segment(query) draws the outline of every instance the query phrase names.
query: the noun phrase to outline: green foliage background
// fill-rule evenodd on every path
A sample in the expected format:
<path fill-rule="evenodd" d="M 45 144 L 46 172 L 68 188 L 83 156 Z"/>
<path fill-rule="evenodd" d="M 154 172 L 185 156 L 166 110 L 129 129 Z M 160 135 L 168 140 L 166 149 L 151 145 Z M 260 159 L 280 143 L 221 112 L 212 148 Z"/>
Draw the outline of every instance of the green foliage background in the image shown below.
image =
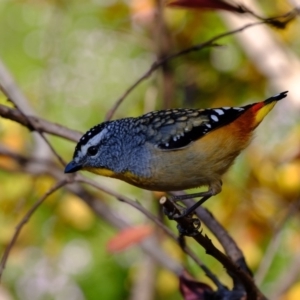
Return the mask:
<path fill-rule="evenodd" d="M 1 0 L 0 5 L 0 58 L 28 99 L 37 116 L 83 132 L 104 120 L 106 114 L 116 101 L 151 65 L 157 55 L 157 41 L 153 22 L 146 21 L 154 4 L 150 1 L 141 1 L 142 5 L 135 1 L 100 0 L 42 1 L 27 0 L 19 1 Z M 138 267 L 146 259 L 137 246 L 119 254 L 107 253 L 107 243 L 117 233 L 112 227 L 97 218 L 79 199 L 60 189 L 43 204 L 24 228 L 16 244 L 11 251 L 0 289 L 0 299 L 9 299 L 129 299 Z M 281 102 L 260 127 L 256 139 L 225 178 L 223 192 L 206 204 L 241 247 L 252 269 L 256 270 L 264 258 L 265 251 L 279 228 L 280 236 L 274 261 L 262 285 L 263 292 L 269 293 L 297 255 L 300 246 L 298 209 L 292 209 L 287 222 L 282 221 L 293 203 L 299 201 L 300 182 L 300 139 L 299 114 L 282 114 Z M 169 63 L 168 70 L 172 85 L 172 107 L 211 107 L 239 105 L 260 100 L 271 95 L 268 80 L 247 56 L 233 36 L 219 41 L 224 47 L 211 47 L 179 58 Z M 37 199 L 43 195 L 54 182 L 52 178 L 15 172 L 14 161 L 0 155 L 0 254 L 11 239 L 15 226 Z M 166 8 L 165 19 L 171 46 L 166 52 L 172 53 L 208 39 L 227 30 L 218 12 L 174 10 Z M 166 104 L 163 90 L 167 82 L 160 70 L 133 91 L 116 112 L 114 118 L 136 116 L 150 110 L 163 108 Z M 0 119 L 0 144 L 29 157 L 33 150 L 32 135 L 28 130 L 11 121 Z M 176 276 L 158 266 L 154 299 L 181 299 Z M 138 199 L 148 198 L 145 206 L 157 211 L 156 203 L 151 200 L 152 194 L 111 179 L 97 177 L 96 179 L 120 192 Z M 299 57 L 299 21 L 297 20 L 282 31 L 274 29 L 276 36 Z M 100 195 L 118 211 L 137 224 L 147 222 L 142 215 L 111 197 Z M 75 144 L 50 136 L 51 144 L 67 162 L 71 158 Z M 230 281 L 222 267 L 191 242 L 191 246 L 208 265 L 229 286 Z M 290 9 L 285 1 L 266 1 L 260 1 L 265 14 L 282 14 Z M 164 239 L 161 246 L 180 262 L 183 254 L 174 243 Z M 299 299 L 300 285 L 296 280 L 283 299 Z M 200 281 L 211 283 L 197 267 L 188 261 L 189 267 Z M 4 95 L 0 93 L 0 103 L 11 106 Z"/>

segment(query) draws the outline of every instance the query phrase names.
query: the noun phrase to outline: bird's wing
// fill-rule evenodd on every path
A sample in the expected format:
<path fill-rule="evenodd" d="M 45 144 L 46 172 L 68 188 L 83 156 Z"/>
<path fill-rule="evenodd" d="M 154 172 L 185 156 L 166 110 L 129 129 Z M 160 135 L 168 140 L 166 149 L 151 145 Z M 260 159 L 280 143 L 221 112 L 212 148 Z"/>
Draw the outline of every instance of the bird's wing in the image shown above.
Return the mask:
<path fill-rule="evenodd" d="M 210 109 L 174 109 L 151 112 L 138 118 L 137 121 L 142 128 L 146 131 L 147 142 L 148 141 L 154 144 L 159 148 L 163 150 L 174 150 L 186 147 L 187 146 L 194 141 L 209 133 L 209 132 L 232 122 L 247 110 L 251 105 L 241 107 L 226 107 Z"/>

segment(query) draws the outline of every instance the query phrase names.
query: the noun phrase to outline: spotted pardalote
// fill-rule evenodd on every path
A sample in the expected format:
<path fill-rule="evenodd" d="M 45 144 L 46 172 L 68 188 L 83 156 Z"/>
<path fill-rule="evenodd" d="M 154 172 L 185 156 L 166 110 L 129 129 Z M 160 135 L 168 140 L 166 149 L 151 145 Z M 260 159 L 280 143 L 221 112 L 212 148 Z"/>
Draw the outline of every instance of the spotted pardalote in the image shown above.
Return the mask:
<path fill-rule="evenodd" d="M 175 191 L 198 187 L 205 185 L 209 187 L 208 191 L 192 195 L 202 196 L 205 200 L 221 191 L 221 178 L 241 151 L 249 144 L 254 130 L 278 101 L 286 97 L 287 92 L 283 92 L 264 101 L 239 107 L 224 107 L 209 109 L 171 109 L 151 112 L 136 118 L 126 118 L 102 123 L 92 128 L 82 136 L 75 149 L 73 159 L 65 168 L 66 174 L 81 170 L 86 170 L 94 173 L 119 179 L 144 189 L 162 191 Z"/>

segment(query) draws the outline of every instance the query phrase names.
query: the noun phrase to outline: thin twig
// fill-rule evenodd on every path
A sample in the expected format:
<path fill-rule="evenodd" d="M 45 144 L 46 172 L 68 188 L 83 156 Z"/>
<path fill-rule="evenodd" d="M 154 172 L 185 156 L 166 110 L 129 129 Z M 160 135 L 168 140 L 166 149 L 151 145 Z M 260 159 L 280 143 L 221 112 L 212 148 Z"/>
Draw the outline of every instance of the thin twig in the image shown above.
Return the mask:
<path fill-rule="evenodd" d="M 81 184 L 75 183 L 66 185 L 65 189 L 69 192 L 75 195 L 88 205 L 95 214 L 97 216 L 110 225 L 117 229 L 124 229 L 133 226 L 129 221 L 124 214 L 120 215 L 110 208 L 106 203 L 95 196 L 89 191 L 84 188 Z M 49 166 L 48 162 L 40 159 L 36 159 L 32 157 L 29 158 L 15 152 L 9 151 L 0 145 L 0 155 L 4 155 L 14 159 L 18 166 L 19 167 L 7 171 L 14 172 L 20 172 L 35 175 L 46 174 L 58 181 L 65 179 L 65 176 L 57 165 L 53 165 Z M 148 239 L 147 239 L 139 244 L 140 248 L 148 255 L 152 257 L 161 265 L 177 275 L 183 271 L 184 267 L 170 257 L 155 243 Z M 37 163 L 41 166 L 37 169 L 34 167 Z M 74 180 L 71 176 L 69 179 L 73 181 Z"/>
<path fill-rule="evenodd" d="M 172 51 L 174 47 L 169 30 L 165 21 L 163 9 L 165 4 L 165 0 L 155 0 L 156 8 L 156 13 L 154 17 L 154 22 L 150 25 L 153 29 L 152 31 L 153 39 L 156 51 L 156 56 L 158 60 L 162 59 L 168 56 Z M 162 83 L 161 87 L 163 103 L 162 105 L 164 109 L 171 108 L 171 103 L 175 96 L 175 88 L 174 73 L 171 67 L 167 61 L 160 67 Z"/>
<path fill-rule="evenodd" d="M 286 25 L 296 17 L 299 13 L 299 9 L 296 7 L 290 11 L 280 16 L 271 17 L 267 18 L 262 17 L 258 15 L 243 5 L 242 7 L 243 7 L 244 12 L 248 13 L 256 18 L 260 20 L 265 21 L 265 23 L 275 27 L 276 28 L 281 29 L 285 29 Z"/>
<path fill-rule="evenodd" d="M 39 129 L 49 133 L 55 135 L 71 140 L 76 141 L 81 134 L 77 132 L 41 119 L 37 117 L 30 117 L 24 118 L 16 109 L 12 109 L 2 105 L 0 105 L 0 113 L 3 117 L 11 119 L 27 127 L 30 127 L 30 123 L 27 122 L 29 118 Z M 123 195 L 115 193 L 115 192 L 105 187 L 105 188 L 97 183 L 89 179 L 82 177 L 78 177 L 81 175 L 77 175 L 75 180 L 84 182 L 111 195 L 115 196 L 118 199 L 129 204 L 130 205 L 135 207 L 141 211 L 146 214 L 150 217 L 153 216 L 146 210 L 145 210 L 136 202 L 124 197 Z M 187 248 L 182 249 L 202 268 L 203 264 L 193 252 Z M 161 228 L 164 228 L 166 233 L 175 240 L 177 241 L 177 237 L 163 224 L 159 222 L 158 226 L 164 226 Z M 212 280 L 218 285 L 219 284 L 212 272 L 211 274 L 205 267 L 203 269 L 208 276 Z M 158 218 L 154 218 L 153 221 L 158 222 Z"/>
<path fill-rule="evenodd" d="M 211 240 L 207 236 L 202 234 L 200 231 L 196 232 L 193 227 L 195 219 L 185 216 L 187 217 L 176 218 L 175 220 L 181 228 L 187 232 L 190 232 L 191 228 L 193 230 L 193 234 L 191 237 L 197 241 L 206 251 L 206 253 L 212 256 L 222 264 L 227 270 L 230 275 L 236 275 L 233 277 L 240 279 L 238 280 L 242 283 L 247 294 L 247 299 L 267 299 L 259 290 L 256 286 L 251 276 L 237 265 L 228 257 L 214 246 Z M 176 214 L 180 215 L 181 213 L 176 205 L 167 198 L 163 197 L 160 202 L 164 207 L 169 214 L 176 215 Z"/>
<path fill-rule="evenodd" d="M 46 198 L 62 187 L 68 183 L 68 179 L 63 179 L 65 180 L 62 180 L 57 183 L 44 194 L 30 209 L 25 215 L 16 227 L 15 232 L 10 241 L 4 252 L 4 253 L 0 262 L 0 280 L 1 282 L 1 277 L 5 268 L 6 264 L 9 254 L 19 235 L 21 231 L 24 226 L 29 220 L 40 205 L 44 202 Z"/>
<path fill-rule="evenodd" d="M 200 206 L 200 207 L 196 209 L 195 213 L 199 218 L 216 237 L 224 249 L 226 254 L 239 266 L 252 277 L 252 273 L 247 265 L 245 258 L 242 252 L 232 237 L 228 233 L 220 223 L 214 218 L 213 214 L 204 207 Z M 187 207 L 190 207 L 196 203 L 193 199 L 188 199 L 184 201 L 184 202 Z M 183 194 L 183 192 L 173 192 L 174 195 L 179 195 Z"/>
<path fill-rule="evenodd" d="M 270 296 L 272 300 L 276 300 L 283 299 L 283 294 L 287 291 L 298 281 L 299 281 L 300 269 L 300 254 L 298 253 L 297 253 L 286 267 L 274 284 L 272 285 L 271 294 Z"/>
<path fill-rule="evenodd" d="M 159 60 L 154 62 L 151 66 L 132 86 L 128 88 L 125 92 L 115 103 L 106 115 L 105 120 L 110 120 L 118 108 L 127 96 L 142 82 L 152 75 L 152 73 L 167 62 L 174 59 L 186 54 L 197 51 L 201 50 L 207 47 L 211 47 L 216 45 L 215 43 L 216 41 L 225 37 L 239 33 L 251 27 L 252 27 L 267 23 L 266 19 L 265 21 L 259 21 L 261 22 L 250 23 L 240 28 L 227 32 L 218 35 L 212 38 L 207 41 L 190 47 L 173 54 L 167 56 Z"/>
<path fill-rule="evenodd" d="M 29 103 L 28 99 L 26 97 L 22 92 L 15 81 L 12 75 L 9 71 L 4 64 L 0 58 L 0 89 L 3 93 L 9 99 L 13 99 L 13 101 L 21 110 L 21 111 L 27 115 L 33 115 L 33 110 Z M 36 134 L 38 135 L 33 135 L 34 143 L 34 147 L 31 152 L 36 154 L 39 158 L 44 158 L 48 156 L 50 152 L 48 147 L 45 143 L 40 135 Z"/>
<path fill-rule="evenodd" d="M 27 118 L 27 114 L 32 111 L 28 104 L 27 100 L 18 87 L 16 83 L 11 75 L 0 60 L 0 89 L 7 98 L 14 106 L 23 116 L 25 118 Z M 62 165 L 66 165 L 63 160 L 50 143 L 43 133 L 43 132 L 34 127 L 34 123 L 28 120 L 31 128 L 29 129 L 37 131 L 40 136 L 44 141 L 53 153 L 61 163 Z M 40 152 L 41 150 L 43 154 L 47 152 L 40 140 L 37 140 Z"/>
<path fill-rule="evenodd" d="M 177 236 L 155 216 L 146 209 L 136 201 L 134 201 L 106 187 L 104 187 L 98 183 L 90 179 L 84 177 L 80 175 L 74 176 L 74 181 L 88 184 L 99 190 L 103 191 L 115 197 L 119 200 L 135 208 L 151 220 L 170 237 L 177 243 L 182 246 L 179 242 Z M 223 286 L 218 279 L 204 264 L 192 250 L 185 246 L 181 249 L 192 258 L 205 273 L 218 287 Z"/>
<path fill-rule="evenodd" d="M 72 130 L 68 128 L 61 125 L 56 124 L 35 116 L 28 116 L 24 117 L 17 109 L 10 108 L 7 106 L 0 104 L 0 116 L 7 119 L 13 120 L 26 127 L 30 130 L 32 123 L 37 130 L 70 140 L 71 141 L 77 142 L 82 135 L 82 133 L 78 131 Z"/>
<path fill-rule="evenodd" d="M 48 146 L 52 152 L 56 157 L 60 163 L 64 166 L 66 165 L 66 164 L 62 158 L 57 152 L 48 140 L 42 131 L 37 127 L 35 127 L 34 122 L 31 121 L 31 119 L 28 119 L 26 114 L 25 114 L 14 100 L 9 98 L 9 94 L 7 93 L 3 87 L 1 89 L 8 98 L 7 98 L 14 106 L 20 113 L 28 122 L 30 126 L 30 129 L 35 131 L 38 132 L 38 133 Z"/>
<path fill-rule="evenodd" d="M 298 211 L 300 204 L 300 197 L 298 200 L 293 202 L 288 208 L 283 219 L 280 220 L 276 225 L 272 235 L 272 238 L 264 254 L 264 258 L 260 264 L 259 268 L 256 272 L 255 277 L 256 282 L 260 285 L 264 280 L 264 279 L 268 272 L 277 251 L 283 235 L 283 230 L 284 226 L 293 214 L 298 213 Z M 278 284 L 274 285 L 274 286 L 278 287 Z"/>

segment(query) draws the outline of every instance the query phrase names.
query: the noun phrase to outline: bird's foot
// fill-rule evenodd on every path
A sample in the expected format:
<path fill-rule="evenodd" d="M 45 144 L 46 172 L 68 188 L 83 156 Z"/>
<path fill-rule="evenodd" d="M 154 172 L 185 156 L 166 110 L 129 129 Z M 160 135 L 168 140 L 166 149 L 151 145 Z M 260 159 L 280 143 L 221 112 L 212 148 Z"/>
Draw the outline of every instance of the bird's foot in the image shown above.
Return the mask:
<path fill-rule="evenodd" d="M 177 224 L 177 228 L 181 236 L 188 236 L 192 237 L 197 235 L 199 234 L 199 230 L 201 226 L 201 223 L 199 219 L 193 216 L 190 215 L 185 218 L 184 223 L 181 223 L 181 222 Z"/>

